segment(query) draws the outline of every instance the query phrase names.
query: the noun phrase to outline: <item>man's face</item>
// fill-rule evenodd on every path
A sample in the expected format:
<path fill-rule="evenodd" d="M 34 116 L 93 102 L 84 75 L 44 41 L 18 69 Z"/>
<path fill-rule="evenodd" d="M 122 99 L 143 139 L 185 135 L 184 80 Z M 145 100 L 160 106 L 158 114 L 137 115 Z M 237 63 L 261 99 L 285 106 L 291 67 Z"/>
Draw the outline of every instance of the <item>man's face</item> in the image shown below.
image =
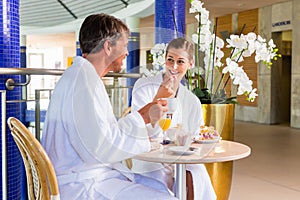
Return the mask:
<path fill-rule="evenodd" d="M 126 57 L 128 54 L 127 46 L 128 44 L 128 35 L 126 34 L 122 34 L 122 35 L 119 39 L 114 46 L 111 46 L 112 50 L 111 59 L 112 61 L 110 65 L 109 66 L 110 71 L 112 71 L 116 73 L 120 72 L 122 67 L 123 61 Z"/>

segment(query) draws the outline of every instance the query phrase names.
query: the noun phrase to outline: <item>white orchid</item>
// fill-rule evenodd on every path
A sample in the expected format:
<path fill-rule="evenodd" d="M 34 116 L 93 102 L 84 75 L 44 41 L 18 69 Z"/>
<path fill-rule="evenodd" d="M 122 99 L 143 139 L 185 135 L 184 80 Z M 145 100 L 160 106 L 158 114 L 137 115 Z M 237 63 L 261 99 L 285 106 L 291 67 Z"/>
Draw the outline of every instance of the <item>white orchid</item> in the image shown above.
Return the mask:
<path fill-rule="evenodd" d="M 200 1 L 192 1 L 191 3 L 191 7 L 189 11 L 191 13 L 198 13 L 202 11 L 203 7 L 203 4 L 205 4 Z"/>
<path fill-rule="evenodd" d="M 269 67 L 272 65 L 271 60 L 276 59 L 278 55 L 276 47 L 272 39 L 268 42 L 263 38 L 253 32 L 251 32 L 245 35 L 244 34 L 236 35 L 232 34 L 226 41 L 227 43 L 226 48 L 231 48 L 231 56 L 226 59 L 226 66 L 220 61 L 224 56 L 222 49 L 224 46 L 224 41 L 211 33 L 210 28 L 211 23 L 209 19 L 209 12 L 203 7 L 203 3 L 198 0 L 193 0 L 191 3 L 190 13 L 196 13 L 195 17 L 199 24 L 197 31 L 197 33 L 192 35 L 192 39 L 197 45 L 198 43 L 199 50 L 205 54 L 204 59 L 204 65 L 206 79 L 206 83 L 213 81 L 207 79 L 212 77 L 212 73 L 216 67 L 225 67 L 221 71 L 224 76 L 228 72 L 233 84 L 238 86 L 237 95 L 246 95 L 248 100 L 252 102 L 255 100 L 257 89 L 252 87 L 253 82 L 249 78 L 243 68 L 237 63 L 244 61 L 244 57 L 248 57 L 255 53 L 255 62 L 261 62 L 261 61 Z M 200 88 L 199 82 L 197 88 Z M 224 81 L 223 77 L 220 81 Z M 199 68 L 201 66 L 195 66 Z M 197 74 L 197 70 L 194 70 Z"/>
<path fill-rule="evenodd" d="M 152 76 L 157 74 L 161 72 L 159 71 L 164 71 L 165 69 L 165 56 L 167 44 L 163 43 L 158 43 L 160 44 L 156 44 L 150 51 L 150 55 L 151 53 L 153 61 L 152 63 L 153 69 L 149 69 L 145 66 L 141 66 L 140 69 L 140 73 L 141 73 L 146 76 Z"/>
<path fill-rule="evenodd" d="M 251 102 L 253 102 L 258 95 L 256 92 L 257 90 L 255 87 L 250 93 L 248 96 L 248 100 Z"/>
<path fill-rule="evenodd" d="M 275 45 L 272 39 L 266 44 L 266 40 L 252 32 L 251 32 L 246 35 L 241 34 L 241 36 L 233 35 L 230 36 L 230 39 L 227 39 L 228 45 L 226 46 L 232 48 L 232 55 L 231 59 L 238 59 L 237 62 L 240 62 L 244 57 L 248 57 L 255 53 L 255 63 L 262 61 L 269 66 L 271 65 L 271 61 L 276 55 L 277 57 L 276 51 L 274 52 Z M 248 77 L 246 73 L 241 73 L 238 77 L 237 75 L 233 76 L 229 71 L 231 79 L 233 79 L 233 84 L 238 85 L 238 90 L 237 94 L 239 95 L 244 94 L 248 95 L 247 99 L 253 102 L 256 96 L 257 96 L 256 91 L 258 89 L 252 89 L 252 81 Z M 229 65 L 229 69 L 233 68 L 232 67 L 232 62 L 229 62 L 226 60 L 227 65 Z M 227 73 L 227 67 L 225 67 L 221 73 Z M 235 68 L 236 66 L 238 64 L 235 64 Z"/>
<path fill-rule="evenodd" d="M 153 60 L 152 65 L 153 63 L 153 69 L 159 71 L 162 69 L 164 69 L 165 59 L 165 55 L 167 44 L 163 43 L 159 43 L 161 44 L 156 44 L 150 51 L 150 52 L 153 56 Z"/>
<path fill-rule="evenodd" d="M 234 74 L 234 72 L 238 66 L 238 64 L 230 59 L 231 58 L 226 58 L 226 66 L 223 68 L 222 73 L 225 74 L 229 72 L 229 73 L 232 77 L 233 79 L 234 77 L 235 72 Z"/>
<path fill-rule="evenodd" d="M 276 60 L 278 56 L 276 46 L 272 39 L 267 42 L 265 39 L 253 32 L 249 32 L 248 34 L 232 35 L 226 39 L 227 44 L 226 47 L 231 49 L 230 57 L 226 58 L 226 64 L 221 63 L 224 55 L 223 49 L 225 45 L 223 40 L 211 32 L 211 22 L 209 19 L 209 12 L 203 6 L 204 4 L 198 0 L 193 0 L 191 3 L 190 13 L 196 13 L 195 17 L 199 25 L 195 34 L 192 34 L 192 40 L 197 46 L 195 58 L 197 64 L 201 64 L 200 59 L 203 59 L 204 66 L 195 66 L 189 70 L 188 78 L 197 74 L 198 76 L 197 80 L 199 80 L 201 75 L 205 75 L 205 82 L 204 89 L 209 89 L 212 97 L 216 97 L 216 94 L 222 94 L 219 87 L 221 85 L 223 91 L 228 81 L 229 80 L 224 80 L 225 75 L 228 73 L 233 85 L 237 85 L 237 95 L 246 95 L 249 101 L 253 102 L 258 95 L 256 94 L 257 89 L 252 87 L 253 83 L 249 78 L 247 74 L 239 63 L 243 62 L 245 57 L 249 57 L 255 53 L 255 63 L 262 62 L 269 67 L 272 65 L 272 59 Z M 167 44 L 161 43 L 163 44 L 157 44 L 151 49 L 151 53 L 153 56 L 153 70 L 147 71 L 147 73 L 155 74 L 157 71 L 164 70 L 164 61 L 166 48 Z M 218 83 L 214 80 L 216 76 L 213 72 L 218 70 L 221 74 L 219 78 L 220 82 Z M 190 88 L 191 90 L 202 89 L 200 80 L 198 81 L 196 88 Z M 200 56 L 201 51 L 204 55 L 204 58 Z M 225 100 L 220 103 L 227 103 L 227 101 Z M 192 86 L 191 81 L 190 79 L 189 82 L 190 86 Z M 212 83 L 219 85 L 215 87 Z M 215 94 L 212 94 L 214 89 Z M 210 99 L 212 103 L 214 101 Z M 210 86 L 214 88 L 209 88 Z"/>

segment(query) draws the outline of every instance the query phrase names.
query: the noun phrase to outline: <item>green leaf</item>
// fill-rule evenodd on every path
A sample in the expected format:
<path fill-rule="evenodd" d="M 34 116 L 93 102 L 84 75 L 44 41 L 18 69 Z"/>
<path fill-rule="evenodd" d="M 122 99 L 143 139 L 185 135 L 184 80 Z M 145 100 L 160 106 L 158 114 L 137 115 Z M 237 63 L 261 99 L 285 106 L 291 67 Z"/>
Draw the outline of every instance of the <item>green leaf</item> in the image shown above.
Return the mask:
<path fill-rule="evenodd" d="M 204 104 L 236 104 L 238 103 L 236 100 L 237 97 L 235 96 L 231 97 L 227 97 L 224 89 L 221 90 L 212 96 L 211 95 L 209 92 L 210 91 L 206 88 L 194 88 L 192 92 L 196 95 L 203 105 Z"/>

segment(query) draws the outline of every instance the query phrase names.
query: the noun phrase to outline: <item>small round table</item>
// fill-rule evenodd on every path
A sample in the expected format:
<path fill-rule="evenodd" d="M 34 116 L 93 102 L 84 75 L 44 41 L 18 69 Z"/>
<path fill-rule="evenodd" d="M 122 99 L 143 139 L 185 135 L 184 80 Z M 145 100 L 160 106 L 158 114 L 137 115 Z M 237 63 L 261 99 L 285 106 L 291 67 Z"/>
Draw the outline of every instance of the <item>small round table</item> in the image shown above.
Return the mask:
<path fill-rule="evenodd" d="M 194 143 L 190 146 L 192 147 L 194 152 L 189 151 L 180 153 L 181 152 L 174 152 L 169 148 L 173 145 L 165 145 L 163 149 L 159 149 L 137 155 L 133 158 L 135 159 L 152 162 L 175 164 L 176 170 L 176 187 L 175 196 L 182 200 L 186 200 L 186 164 L 199 164 L 230 161 L 241 159 L 246 157 L 250 155 L 251 151 L 250 147 L 240 143 L 231 141 L 222 140 L 216 143 L 205 143 L 201 144 L 197 143 Z"/>

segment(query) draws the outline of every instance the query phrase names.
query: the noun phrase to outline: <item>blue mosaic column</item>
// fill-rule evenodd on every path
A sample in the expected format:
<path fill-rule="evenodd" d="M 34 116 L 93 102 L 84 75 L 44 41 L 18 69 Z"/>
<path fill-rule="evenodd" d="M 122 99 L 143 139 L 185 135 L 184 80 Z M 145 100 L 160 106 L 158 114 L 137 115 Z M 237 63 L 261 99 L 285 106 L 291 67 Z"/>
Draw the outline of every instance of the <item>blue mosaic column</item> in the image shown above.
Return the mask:
<path fill-rule="evenodd" d="M 126 72 L 129 73 L 139 73 L 139 69 L 140 53 L 140 33 L 136 32 L 131 32 L 131 35 L 129 36 L 128 45 L 128 50 L 129 54 L 127 57 L 127 63 Z M 127 78 L 127 87 L 129 87 L 128 92 L 128 106 L 132 106 L 131 105 L 132 88 L 137 79 L 133 78 Z"/>
<path fill-rule="evenodd" d="M 82 56 L 82 51 L 81 53 L 80 45 L 79 41 L 76 41 L 76 56 Z"/>
<path fill-rule="evenodd" d="M 185 33 L 185 24 L 186 26 L 185 17 L 186 0 L 156 0 L 155 3 L 155 43 L 168 43 L 173 39 L 179 37 L 184 37 Z"/>
<path fill-rule="evenodd" d="M 20 28 L 19 19 L 19 0 L 6 0 L 0 2 L 0 68 L 20 68 L 20 35 L 19 26 Z M 6 133 L 7 169 L 7 199 L 21 199 L 22 171 L 23 162 L 18 149 L 14 142 L 12 137 L 7 129 Z M 20 118 L 20 103 L 7 103 L 6 119 L 11 116 L 15 117 Z M 21 87 L 16 87 L 15 89 L 6 93 L 7 97 L 7 101 L 16 100 L 21 100 Z M 5 90 L 5 83 L 7 78 L 13 78 L 15 82 L 20 82 L 20 75 L 0 75 L 0 90 Z M 3 186 L 0 189 L 0 199 L 3 199 Z M 3 173 L 1 179 L 1 185 L 2 183 Z M 2 129 L 2 123 L 0 126 Z M 1 140 L 1 146 L 2 144 L 2 138 Z M 2 153 L 1 155 L 0 155 L 2 160 Z M 1 169 L 2 167 L 2 161 L 1 163 Z M 1 120 L 2 122 L 2 115 Z"/>
<path fill-rule="evenodd" d="M 76 56 L 82 56 L 82 53 L 80 47 L 79 36 L 79 32 L 80 28 L 77 28 L 79 29 L 75 32 L 76 38 Z"/>
<path fill-rule="evenodd" d="M 125 22 L 131 31 L 131 33 L 128 39 L 128 51 L 129 55 L 127 57 L 126 62 L 126 73 L 139 73 L 140 57 L 140 35 L 139 31 L 140 19 L 136 17 L 126 17 Z M 126 84 L 128 88 L 128 94 L 127 92 L 128 98 L 128 106 L 131 106 L 132 93 L 132 89 L 137 79 L 131 78 L 127 78 L 126 80 Z"/>

